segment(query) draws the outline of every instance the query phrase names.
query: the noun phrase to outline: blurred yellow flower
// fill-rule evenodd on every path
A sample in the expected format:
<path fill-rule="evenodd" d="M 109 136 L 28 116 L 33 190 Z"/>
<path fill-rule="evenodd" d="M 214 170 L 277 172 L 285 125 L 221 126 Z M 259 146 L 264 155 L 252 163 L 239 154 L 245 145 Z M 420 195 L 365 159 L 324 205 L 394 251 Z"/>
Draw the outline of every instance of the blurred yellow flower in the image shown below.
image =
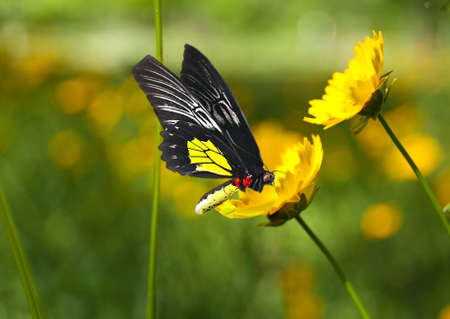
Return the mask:
<path fill-rule="evenodd" d="M 438 175 L 434 182 L 434 186 L 435 192 L 441 206 L 444 206 L 450 203 L 450 168 L 448 168 Z"/>
<path fill-rule="evenodd" d="M 361 227 L 363 235 L 367 238 L 373 240 L 380 240 L 385 239 L 392 236 L 398 232 L 401 227 L 403 219 L 402 214 L 396 207 L 390 204 L 386 203 L 380 203 L 370 207 L 365 211 L 361 221 Z"/>
<path fill-rule="evenodd" d="M 433 137 L 423 134 L 415 134 L 403 138 L 403 144 L 412 158 L 413 158 L 416 164 L 422 173 L 425 176 L 431 173 L 437 166 L 440 162 L 442 157 L 442 152 L 440 144 Z M 383 154 L 383 166 L 386 173 L 389 177 L 395 180 L 413 180 L 416 178 L 414 173 L 407 162 L 396 148 L 392 147 L 389 151 Z"/>
<path fill-rule="evenodd" d="M 119 173 L 123 179 L 128 180 L 132 179 L 137 175 L 151 171 L 153 165 L 155 145 L 154 136 L 140 135 L 128 141 L 118 149 L 117 159 L 116 163 L 118 164 Z"/>
<path fill-rule="evenodd" d="M 54 135 L 49 143 L 49 154 L 51 159 L 56 166 L 66 169 L 74 167 L 77 163 L 81 160 L 84 148 L 84 144 L 82 139 L 76 131 L 72 130 L 65 130 L 59 132 Z"/>
<path fill-rule="evenodd" d="M 148 111 L 149 109 L 148 101 L 146 97 L 142 92 L 139 87 L 132 75 L 130 75 L 122 84 L 119 90 L 119 94 L 123 97 L 124 103 L 124 108 L 125 112 L 129 114 L 138 118 L 142 118 L 141 114 Z"/>
<path fill-rule="evenodd" d="M 215 209 L 227 218 L 246 218 L 264 215 L 270 215 L 275 213 L 284 207 L 289 207 L 289 204 L 294 204 L 299 202 L 301 198 L 300 195 L 310 186 L 320 168 L 323 157 L 323 151 L 321 141 L 319 136 L 315 135 L 312 138 L 312 143 L 306 138 L 302 141 L 295 144 L 286 149 L 282 155 L 282 164 L 274 168 L 276 177 L 273 186 L 265 186 L 261 194 L 249 188 L 244 192 L 238 191 L 239 200 L 226 201 Z M 271 152 L 280 153 L 282 149 L 270 149 Z"/>
<path fill-rule="evenodd" d="M 297 265 L 288 267 L 283 270 L 281 274 L 281 285 L 282 289 L 285 294 L 290 294 L 300 289 L 303 290 L 311 290 L 315 282 L 316 278 L 314 270 L 310 266 L 303 264 L 299 264 Z"/>
<path fill-rule="evenodd" d="M 139 134 L 141 135 L 154 136 L 156 121 L 156 117 L 152 116 L 144 116 L 136 119 L 139 124 Z"/>
<path fill-rule="evenodd" d="M 327 151 L 327 155 L 324 160 L 324 163 L 321 174 L 327 179 L 344 182 L 349 180 L 353 178 L 357 172 L 358 168 L 358 163 L 352 153 L 352 149 L 345 144 L 334 145 L 330 150 Z"/>
<path fill-rule="evenodd" d="M 274 150 L 278 150 L 282 151 L 301 140 L 301 135 L 296 132 L 285 130 L 282 125 L 276 122 L 265 121 L 257 125 L 253 131 L 256 140 L 261 152 L 265 164 L 270 170 L 280 165 L 282 160 L 280 156 L 279 152 L 274 152 Z"/>
<path fill-rule="evenodd" d="M 9 61 L 9 56 L 7 52 L 5 47 L 1 46 L 0 47 L 0 70 L 2 70 L 2 72 L 4 67 L 5 69 Z"/>
<path fill-rule="evenodd" d="M 381 76 L 383 64 L 383 39 L 381 31 L 377 36 L 376 31 L 372 31 L 374 38 L 366 37 L 364 43 L 358 41 L 358 45 L 354 47 L 355 57 L 349 62 L 349 66 L 343 73 L 339 72 L 335 72 L 329 81 L 322 99 L 314 99 L 309 102 L 310 106 L 308 113 L 314 117 L 305 117 L 304 121 L 315 124 L 325 125 L 325 129 L 333 126 L 360 113 L 375 93 L 381 86 L 387 78 Z"/>
<path fill-rule="evenodd" d="M 380 123 L 376 122 L 369 122 L 366 127 L 366 128 L 356 135 L 356 139 L 361 147 L 371 157 L 375 159 L 380 159 L 390 150 L 394 149 L 394 146 Z M 388 122 L 394 122 L 398 124 L 395 129 L 397 135 L 402 141 L 405 136 L 413 134 L 421 129 L 422 125 L 420 117 L 414 104 L 410 102 L 410 103 L 400 105 L 389 111 L 384 116 Z"/>
<path fill-rule="evenodd" d="M 177 210 L 175 211 L 185 217 L 193 217 L 198 216 L 193 209 L 203 195 L 210 190 L 212 186 L 203 179 L 195 178 L 196 177 L 183 176 L 167 169 L 161 169 L 161 181 L 163 181 L 160 186 L 161 188 L 161 196 L 165 198 L 168 202 L 173 203 L 173 207 Z M 153 183 L 152 176 L 149 176 L 149 189 L 151 194 Z M 161 166 L 165 166 L 164 161 Z"/>
<path fill-rule="evenodd" d="M 175 205 L 178 212 L 185 216 L 189 216 L 191 217 L 198 216 L 192 208 L 197 204 L 199 198 L 209 190 L 207 186 L 200 181 L 195 180 L 195 178 L 190 178 L 183 177 L 176 183 L 172 184 L 173 188 L 170 193 L 172 201 Z"/>
<path fill-rule="evenodd" d="M 437 318 L 438 319 L 450 319 L 450 304 L 449 304 L 445 306 L 440 312 Z"/>
<path fill-rule="evenodd" d="M 94 125 L 98 130 L 101 135 L 107 135 L 117 123 L 120 119 L 123 113 L 123 97 L 111 89 L 107 89 L 102 92 L 95 97 L 92 102 L 89 106 L 88 111 L 88 115 L 92 120 Z"/>
<path fill-rule="evenodd" d="M 285 309 L 286 318 L 291 319 L 318 319 L 322 317 L 322 301 L 318 296 L 311 292 L 301 292 L 291 296 L 286 302 Z"/>
<path fill-rule="evenodd" d="M 289 319 L 317 319 L 322 317 L 323 309 L 323 305 L 321 299 L 314 293 L 313 288 L 315 281 L 315 273 L 311 268 L 304 265 L 299 265 L 286 268 L 281 274 L 281 286 L 284 299 L 285 316 Z"/>
<path fill-rule="evenodd" d="M 423 126 L 422 119 L 423 121 L 423 116 L 420 115 L 418 111 L 417 106 L 414 101 L 409 101 L 400 105 L 399 105 L 392 109 L 388 112 L 383 115 L 388 122 L 396 123 L 395 132 L 397 136 L 401 136 L 410 135 L 418 131 L 422 130 Z"/>
<path fill-rule="evenodd" d="M 29 56 L 20 61 L 15 67 L 15 73 L 19 76 L 20 84 L 21 87 L 32 87 L 40 84 L 47 80 L 47 79 L 61 70 L 62 61 L 59 57 L 55 56 L 54 52 L 47 52 L 49 53 L 38 54 Z"/>
<path fill-rule="evenodd" d="M 99 86 L 99 82 L 91 77 L 81 75 L 69 80 L 64 81 L 59 84 L 57 88 L 57 92 L 58 104 L 63 113 L 70 114 L 75 114 L 81 112 L 85 108 L 86 108 L 91 101 L 95 92 L 96 92 Z"/>

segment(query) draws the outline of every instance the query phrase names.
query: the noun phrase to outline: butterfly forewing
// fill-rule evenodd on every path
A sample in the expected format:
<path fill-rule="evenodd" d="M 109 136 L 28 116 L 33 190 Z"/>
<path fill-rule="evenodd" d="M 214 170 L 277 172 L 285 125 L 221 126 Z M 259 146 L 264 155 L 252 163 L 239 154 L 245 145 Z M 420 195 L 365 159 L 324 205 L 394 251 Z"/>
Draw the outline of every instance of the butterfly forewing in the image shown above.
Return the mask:
<path fill-rule="evenodd" d="M 200 101 L 206 110 L 220 127 L 223 136 L 239 155 L 245 167 L 263 166 L 263 164 L 258 147 L 250 130 L 247 121 L 238 104 L 224 80 L 208 59 L 199 51 L 186 43 L 185 47 L 183 64 L 180 78 L 193 96 Z"/>
<path fill-rule="evenodd" d="M 137 64 L 133 71 L 134 76 L 140 86 L 147 96 L 155 111 L 163 127 L 172 124 L 177 121 L 184 121 L 198 124 L 208 129 L 219 129 L 216 123 L 200 105 L 199 101 L 195 98 L 175 75 L 153 57 L 147 56 Z"/>

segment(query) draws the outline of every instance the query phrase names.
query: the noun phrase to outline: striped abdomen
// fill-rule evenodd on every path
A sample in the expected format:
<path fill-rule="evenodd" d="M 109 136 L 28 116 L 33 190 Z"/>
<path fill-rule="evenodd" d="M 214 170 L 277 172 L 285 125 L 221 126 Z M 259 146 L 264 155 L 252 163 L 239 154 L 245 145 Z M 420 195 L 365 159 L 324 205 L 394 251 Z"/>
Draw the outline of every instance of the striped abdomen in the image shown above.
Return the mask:
<path fill-rule="evenodd" d="M 203 214 L 216 207 L 225 201 L 231 198 L 232 196 L 239 188 L 234 185 L 232 181 L 228 181 L 220 185 L 204 195 L 199 201 L 195 208 L 195 212 L 198 214 Z"/>

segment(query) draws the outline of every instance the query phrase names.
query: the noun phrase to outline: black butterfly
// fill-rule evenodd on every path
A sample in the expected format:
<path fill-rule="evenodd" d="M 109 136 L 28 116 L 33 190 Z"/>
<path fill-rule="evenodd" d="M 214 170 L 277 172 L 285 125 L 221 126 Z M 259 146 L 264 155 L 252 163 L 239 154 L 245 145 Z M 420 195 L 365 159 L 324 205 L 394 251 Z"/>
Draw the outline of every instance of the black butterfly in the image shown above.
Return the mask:
<path fill-rule="evenodd" d="M 215 207 L 232 196 L 237 189 L 245 190 L 247 186 L 261 193 L 265 184 L 272 184 L 275 177 L 273 173 L 265 170 L 258 147 L 239 106 L 225 82 L 207 58 L 195 48 L 186 44 L 180 79 L 152 56 L 147 56 L 136 65 L 133 71 L 133 75 L 150 102 L 163 128 L 162 135 L 163 141 L 159 148 L 162 152 L 162 159 L 167 163 L 167 168 L 185 175 L 209 178 L 231 178 L 231 180 L 219 186 L 203 196 L 196 208 L 196 213 L 203 213 Z"/>

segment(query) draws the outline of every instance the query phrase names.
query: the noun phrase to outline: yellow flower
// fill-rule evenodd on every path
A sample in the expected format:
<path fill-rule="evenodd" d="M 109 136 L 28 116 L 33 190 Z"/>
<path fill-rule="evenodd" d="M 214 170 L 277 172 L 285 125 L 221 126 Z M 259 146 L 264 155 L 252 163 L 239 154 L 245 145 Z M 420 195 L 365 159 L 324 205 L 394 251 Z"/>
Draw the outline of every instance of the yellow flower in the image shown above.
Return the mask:
<path fill-rule="evenodd" d="M 261 194 L 251 189 L 247 188 L 245 192 L 239 192 L 239 199 L 225 202 L 216 208 L 219 213 L 229 218 L 246 218 L 264 215 L 270 215 L 274 214 L 283 208 L 299 202 L 303 193 L 311 184 L 321 166 L 323 155 L 323 151 L 321 141 L 319 136 L 315 135 L 312 138 L 312 143 L 305 137 L 303 143 L 299 142 L 286 149 L 282 155 L 282 164 L 275 168 L 275 172 L 276 177 L 273 186 L 265 186 Z"/>
<path fill-rule="evenodd" d="M 354 47 L 355 57 L 349 62 L 349 66 L 343 73 L 339 72 L 335 72 L 329 81 L 322 99 L 314 99 L 309 102 L 310 106 L 308 113 L 314 117 L 305 117 L 304 121 L 315 124 L 325 125 L 325 129 L 333 126 L 360 113 L 375 93 L 381 86 L 387 78 L 381 76 L 383 64 L 383 39 L 381 31 L 377 36 L 376 31 L 372 31 L 374 38 L 366 37 L 364 43 L 358 41 L 358 45 Z"/>
<path fill-rule="evenodd" d="M 438 141 L 432 137 L 425 134 L 418 133 L 404 137 L 403 145 L 407 150 L 424 176 L 430 175 L 441 161 L 443 151 Z M 382 161 L 383 166 L 386 173 L 391 179 L 399 181 L 406 180 L 411 180 L 415 179 L 415 175 L 408 163 L 397 149 L 393 147 L 383 153 Z"/>

